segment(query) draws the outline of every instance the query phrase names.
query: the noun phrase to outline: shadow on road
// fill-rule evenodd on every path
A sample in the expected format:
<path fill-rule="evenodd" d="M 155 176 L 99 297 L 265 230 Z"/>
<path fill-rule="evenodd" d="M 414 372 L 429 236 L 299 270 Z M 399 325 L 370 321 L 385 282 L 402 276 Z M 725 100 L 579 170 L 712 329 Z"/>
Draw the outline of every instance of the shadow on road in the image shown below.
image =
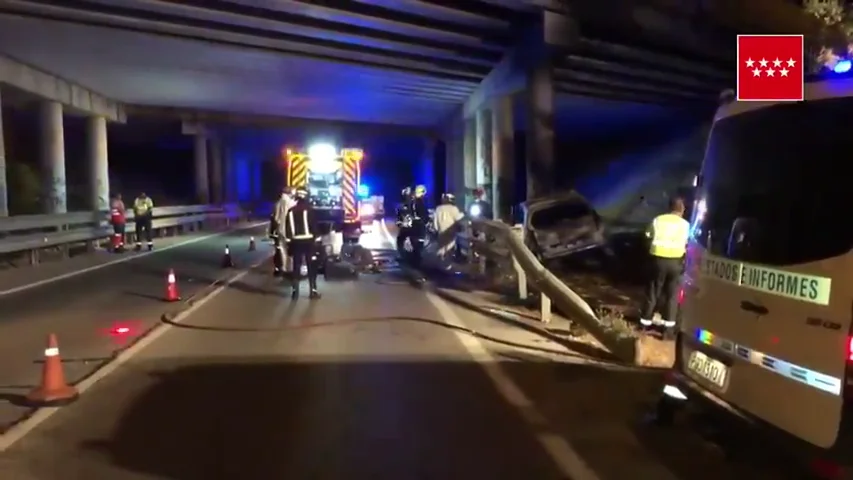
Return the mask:
<path fill-rule="evenodd" d="M 545 424 L 530 425 L 499 396 L 477 363 L 454 361 L 348 358 L 336 356 L 292 359 L 279 357 L 168 359 L 135 364 L 82 398 L 58 426 L 48 426 L 41 448 L 30 442 L 5 453 L 3 477 L 17 478 L 10 464 L 41 480 L 61 480 L 67 478 L 133 478 L 140 474 L 163 480 L 288 479 L 371 480 L 482 478 L 564 480 L 533 436 L 540 431 L 565 437 L 602 480 L 649 479 L 640 464 L 662 466 L 683 479 L 792 479 L 787 473 L 744 464 L 713 450 L 688 430 L 654 431 L 639 422 L 646 404 L 661 385 L 658 374 L 529 360 L 501 359 L 501 366 L 545 416 Z"/>
<path fill-rule="evenodd" d="M 547 480 L 561 478 L 516 413 L 497 396 L 478 365 L 471 363 L 423 361 L 302 361 L 287 362 L 279 358 L 253 358 L 240 363 L 192 365 L 161 364 L 135 370 L 123 385 L 135 384 L 133 397 L 114 391 L 110 404 L 85 406 L 99 417 L 87 417 L 83 430 L 106 432 L 99 440 L 81 432 L 72 453 L 80 462 L 108 462 L 119 468 L 109 477 L 121 480 L 120 472 L 142 474 L 169 480 L 264 479 L 421 479 L 480 478 L 509 479 L 532 478 Z M 54 473 L 47 464 L 37 477 L 46 480 L 68 478 L 69 470 Z M 92 475 L 107 470 L 84 470 Z"/>

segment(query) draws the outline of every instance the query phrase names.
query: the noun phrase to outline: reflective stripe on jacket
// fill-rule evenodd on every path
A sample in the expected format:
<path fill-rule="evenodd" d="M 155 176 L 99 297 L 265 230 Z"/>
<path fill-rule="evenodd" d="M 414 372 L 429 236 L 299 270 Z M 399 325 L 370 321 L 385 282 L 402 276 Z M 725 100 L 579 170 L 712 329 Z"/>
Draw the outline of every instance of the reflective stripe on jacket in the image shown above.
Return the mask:
<path fill-rule="evenodd" d="M 135 216 L 140 216 L 149 214 L 154 207 L 153 202 L 150 198 L 136 198 L 133 207 Z"/>
<path fill-rule="evenodd" d="M 309 214 L 306 209 L 299 209 L 291 208 L 287 213 L 286 236 L 287 240 L 300 240 L 313 239 L 315 234 L 311 231 L 311 226 L 308 218 Z"/>
<path fill-rule="evenodd" d="M 689 236 L 690 225 L 688 221 L 678 215 L 672 214 L 663 214 L 656 217 L 652 222 L 646 232 L 646 236 L 651 239 L 650 255 L 663 258 L 680 258 L 684 256 L 686 252 L 686 246 Z"/>

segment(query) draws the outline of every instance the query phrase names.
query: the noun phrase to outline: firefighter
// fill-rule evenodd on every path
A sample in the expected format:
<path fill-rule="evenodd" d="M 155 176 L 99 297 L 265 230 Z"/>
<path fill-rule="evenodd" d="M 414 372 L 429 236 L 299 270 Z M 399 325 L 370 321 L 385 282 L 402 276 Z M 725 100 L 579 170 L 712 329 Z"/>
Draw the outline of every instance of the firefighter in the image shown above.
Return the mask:
<path fill-rule="evenodd" d="M 274 263 L 274 276 L 279 277 L 283 277 L 289 270 L 290 264 L 288 255 L 286 242 L 283 241 L 284 233 L 284 221 L 290 208 L 294 207 L 295 201 L 291 188 L 285 188 L 280 196 L 274 207 L 270 227 L 271 236 L 274 240 L 275 250 L 273 259 Z"/>
<path fill-rule="evenodd" d="M 279 277 L 283 276 L 283 272 L 284 262 L 282 254 L 282 241 L 279 232 L 280 225 L 277 220 L 275 205 L 269 218 L 269 222 L 268 237 L 273 241 L 274 245 L 273 263 L 274 269 L 273 271 L 274 277 Z"/>
<path fill-rule="evenodd" d="M 318 232 L 317 224 L 313 208 L 308 199 L 308 192 L 300 188 L 296 193 L 296 204 L 288 210 L 284 223 L 284 237 L 288 245 L 288 252 L 293 258 L 293 284 L 292 299 L 298 299 L 301 281 L 300 274 L 302 265 L 305 264 L 307 268 L 311 299 L 319 299 L 320 295 L 317 288 L 317 243 L 320 239 Z"/>
<path fill-rule="evenodd" d="M 642 309 L 640 320 L 642 326 L 646 328 L 656 326 L 665 328 L 665 336 L 671 336 L 676 325 L 677 313 L 677 295 L 680 284 L 690 227 L 688 221 L 683 218 L 685 211 L 685 204 L 683 198 L 675 197 L 670 201 L 670 212 L 656 216 L 645 232 L 650 241 L 650 254 L 652 262 L 652 272 L 647 286 L 645 303 Z M 662 315 L 660 320 L 653 318 L 656 310 Z"/>
<path fill-rule="evenodd" d="M 413 267 L 419 268 L 421 265 L 422 254 L 426 238 L 427 230 L 427 224 L 429 221 L 429 212 L 426 203 L 425 196 L 427 192 L 426 187 L 422 185 L 418 185 L 414 190 L 409 209 L 412 217 L 412 225 L 410 235 L 410 241 L 412 245 L 412 249 L 411 262 Z"/>
<path fill-rule="evenodd" d="M 133 205 L 135 226 L 136 239 L 135 250 L 140 251 L 142 247 L 142 243 L 143 232 L 147 243 L 147 247 L 150 252 L 153 248 L 152 231 L 152 217 L 154 205 L 153 200 L 146 195 L 143 191 L 134 201 Z"/>
<path fill-rule="evenodd" d="M 113 253 L 120 253 L 124 252 L 125 246 L 126 218 L 126 209 L 121 194 L 116 194 L 111 202 L 110 211 L 110 222 L 113 228 L 113 234 L 111 238 L 111 245 Z"/>
<path fill-rule="evenodd" d="M 401 202 L 398 206 L 396 212 L 396 219 L 395 223 L 398 229 L 398 233 L 396 239 L 396 246 L 398 254 L 402 259 L 406 257 L 405 243 L 406 239 L 412 240 L 410 236 L 412 224 L 412 216 L 410 208 L 411 207 L 412 191 L 411 187 L 406 187 L 401 192 Z"/>
<path fill-rule="evenodd" d="M 457 223 L 464 218 L 463 214 L 455 204 L 455 196 L 450 193 L 444 193 L 441 198 L 441 204 L 435 209 L 434 220 L 435 229 L 438 233 L 438 254 L 441 259 L 445 260 L 448 252 L 454 252 L 456 247 L 456 243 Z M 450 263 L 446 266 L 450 269 Z"/>

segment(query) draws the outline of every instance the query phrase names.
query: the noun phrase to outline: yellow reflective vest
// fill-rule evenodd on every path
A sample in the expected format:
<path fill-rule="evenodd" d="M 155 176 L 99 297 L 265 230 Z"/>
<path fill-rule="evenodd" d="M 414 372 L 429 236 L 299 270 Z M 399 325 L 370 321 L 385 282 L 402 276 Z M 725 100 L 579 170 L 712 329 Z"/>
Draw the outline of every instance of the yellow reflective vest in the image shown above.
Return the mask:
<path fill-rule="evenodd" d="M 646 231 L 646 235 L 651 241 L 650 255 L 663 258 L 680 258 L 684 256 L 686 252 L 686 245 L 688 241 L 690 226 L 688 221 L 678 215 L 669 213 L 657 216 L 648 227 Z"/>
<path fill-rule="evenodd" d="M 134 200 L 133 208 L 135 216 L 142 216 L 149 215 L 154 207 L 153 202 L 150 197 L 143 198 L 139 197 Z"/>

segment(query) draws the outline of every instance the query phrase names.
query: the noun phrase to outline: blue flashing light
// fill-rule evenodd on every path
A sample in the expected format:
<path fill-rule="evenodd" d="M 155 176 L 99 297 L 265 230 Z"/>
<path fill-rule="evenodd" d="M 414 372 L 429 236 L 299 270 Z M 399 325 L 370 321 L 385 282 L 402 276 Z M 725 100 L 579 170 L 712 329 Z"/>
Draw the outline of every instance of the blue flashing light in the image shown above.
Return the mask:
<path fill-rule="evenodd" d="M 853 66 L 853 61 L 846 59 L 844 59 L 837 62 L 833 68 L 833 72 L 837 74 L 841 74 L 849 72 Z"/>
<path fill-rule="evenodd" d="M 367 198 L 370 194 L 370 188 L 369 186 L 364 184 L 360 184 L 357 188 L 357 195 L 362 198 Z"/>

